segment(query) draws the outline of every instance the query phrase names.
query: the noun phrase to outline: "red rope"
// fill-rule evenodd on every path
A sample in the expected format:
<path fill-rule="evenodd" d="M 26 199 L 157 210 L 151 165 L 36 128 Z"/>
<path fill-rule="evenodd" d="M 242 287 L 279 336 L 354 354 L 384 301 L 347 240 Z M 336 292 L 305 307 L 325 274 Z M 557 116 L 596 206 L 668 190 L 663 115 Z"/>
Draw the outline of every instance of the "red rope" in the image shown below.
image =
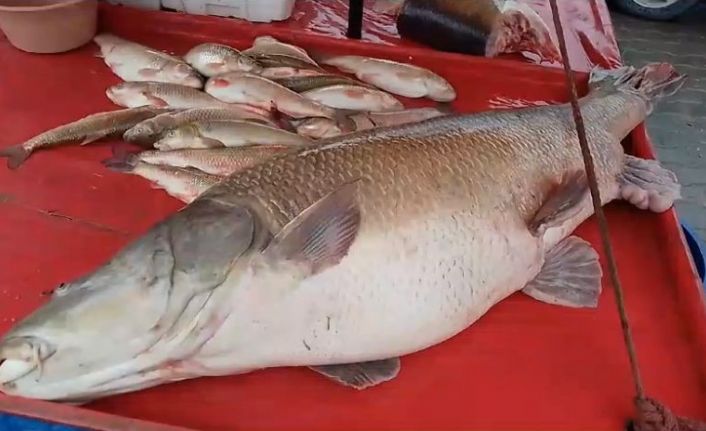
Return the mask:
<path fill-rule="evenodd" d="M 565 74 L 570 93 L 570 101 L 591 194 L 592 200 L 602 242 L 608 263 L 609 273 L 614 290 L 625 344 L 629 358 L 636 396 L 635 400 L 637 412 L 636 428 L 640 431 L 706 431 L 706 424 L 688 419 L 680 418 L 674 415 L 667 407 L 652 399 L 645 396 L 638 360 L 624 299 L 624 291 L 619 277 L 613 249 L 610 240 L 608 224 L 601 205 L 600 193 L 598 187 L 593 160 L 587 140 L 583 118 L 580 110 L 574 76 L 570 66 L 564 34 L 556 0 L 549 0 L 562 56 Z"/>

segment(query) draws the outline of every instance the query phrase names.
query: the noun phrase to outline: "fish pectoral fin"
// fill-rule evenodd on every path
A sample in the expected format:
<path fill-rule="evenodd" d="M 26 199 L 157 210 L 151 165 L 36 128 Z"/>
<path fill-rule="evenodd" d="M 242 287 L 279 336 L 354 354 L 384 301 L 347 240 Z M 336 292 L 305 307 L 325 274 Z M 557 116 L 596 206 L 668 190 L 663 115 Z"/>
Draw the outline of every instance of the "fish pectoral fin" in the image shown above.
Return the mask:
<path fill-rule="evenodd" d="M 562 241 L 547 253 L 544 264 L 539 274 L 523 288 L 523 292 L 532 297 L 543 302 L 571 307 L 596 307 L 601 290 L 601 279 L 602 273 L 597 253 L 589 243 L 577 237 L 573 236 Z"/>
<path fill-rule="evenodd" d="M 348 364 L 341 364 L 310 367 L 313 370 L 340 384 L 360 390 L 380 384 L 393 379 L 397 376 L 400 370 L 400 359 L 396 357 L 388 359 Z"/>
<path fill-rule="evenodd" d="M 155 96 L 146 92 L 142 92 L 143 95 L 148 101 L 151 106 L 159 108 L 164 108 L 169 106 L 167 102 L 163 99 Z"/>
<path fill-rule="evenodd" d="M 560 225 L 580 212 L 582 202 L 589 190 L 586 176 L 584 171 L 575 171 L 564 176 L 559 184 L 556 184 L 546 200 L 535 214 L 527 226 L 534 236 L 541 236 L 547 228 Z"/>
<path fill-rule="evenodd" d="M 272 240 L 263 253 L 266 260 L 273 264 L 283 260 L 305 265 L 307 274 L 312 275 L 338 263 L 346 256 L 351 245 L 355 239 L 359 228 L 361 216 L 356 197 L 357 181 L 343 185 L 338 189 L 322 198 L 302 212 L 287 224 Z"/>
<path fill-rule="evenodd" d="M 106 136 L 102 133 L 93 133 L 95 134 L 90 134 L 86 135 L 79 145 L 81 146 L 89 144 L 98 140 Z"/>

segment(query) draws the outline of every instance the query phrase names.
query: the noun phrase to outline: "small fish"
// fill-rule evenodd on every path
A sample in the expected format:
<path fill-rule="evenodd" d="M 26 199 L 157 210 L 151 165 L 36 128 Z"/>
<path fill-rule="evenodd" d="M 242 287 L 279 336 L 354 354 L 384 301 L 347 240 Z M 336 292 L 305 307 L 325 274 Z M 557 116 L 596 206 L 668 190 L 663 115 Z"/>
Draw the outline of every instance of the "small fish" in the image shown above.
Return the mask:
<path fill-rule="evenodd" d="M 257 56 L 258 55 L 283 55 L 296 58 L 315 66 L 318 66 L 315 60 L 311 58 L 305 50 L 299 47 L 289 44 L 284 43 L 271 36 L 260 36 L 255 39 L 252 47 L 242 52 L 242 54 Z"/>
<path fill-rule="evenodd" d="M 321 139 L 339 136 L 347 132 L 341 127 L 337 121 L 326 118 L 309 118 L 295 125 L 297 133 L 302 136 L 313 139 Z"/>
<path fill-rule="evenodd" d="M 447 115 L 450 113 L 437 108 L 418 108 L 398 111 L 380 112 L 365 112 L 355 113 L 345 116 L 340 116 L 337 121 L 325 118 L 313 118 L 294 124 L 298 134 L 313 139 L 318 139 L 334 137 L 344 134 L 366 130 L 379 127 L 383 127 L 414 123 L 441 116 Z"/>
<path fill-rule="evenodd" d="M 417 123 L 429 119 L 449 115 L 452 111 L 430 107 L 409 109 L 397 111 L 356 113 L 347 117 L 355 123 L 354 131 L 366 130 L 370 128 L 394 126 L 404 124 Z"/>
<path fill-rule="evenodd" d="M 0 150 L 0 157 L 7 157 L 7 167 L 14 169 L 18 168 L 35 150 L 72 142 L 80 142 L 80 145 L 85 145 L 105 137 L 118 136 L 140 122 L 170 110 L 150 107 L 141 107 L 139 108 L 131 108 L 93 114 L 76 121 L 60 126 L 40 134 L 21 144 L 5 148 Z"/>
<path fill-rule="evenodd" d="M 108 88 L 105 93 L 111 101 L 120 106 L 131 107 L 149 106 L 158 107 L 167 107 L 179 109 L 221 107 L 227 107 L 227 104 L 214 98 L 203 92 L 193 88 L 176 84 L 152 82 L 124 82 Z"/>
<path fill-rule="evenodd" d="M 167 151 L 145 151 L 137 154 L 137 158 L 143 162 L 155 165 L 165 165 L 182 168 L 194 168 L 208 174 L 226 176 L 257 164 L 275 155 L 292 149 L 292 146 L 264 145 L 255 145 L 233 148 L 183 149 Z"/>
<path fill-rule="evenodd" d="M 275 54 L 250 54 L 249 56 L 255 60 L 260 65 L 265 68 L 284 67 L 288 67 L 300 69 L 308 69 L 321 71 L 322 73 L 326 72 L 321 67 L 298 58 L 287 55 Z"/>
<path fill-rule="evenodd" d="M 373 85 L 388 92 L 398 95 L 413 98 L 428 97 L 433 100 L 443 102 L 453 101 L 456 97 L 456 92 L 448 81 L 427 69 L 414 65 L 382 59 L 351 55 L 327 57 L 321 59 L 322 64 L 334 66 L 345 72 L 354 74 L 360 80 Z"/>
<path fill-rule="evenodd" d="M 274 82 L 256 75 L 240 72 L 232 72 L 209 79 L 205 88 L 206 92 L 216 98 L 229 103 L 242 103 L 266 109 L 272 108 L 293 118 L 316 117 L 335 118 L 335 111 L 288 89 Z"/>
<path fill-rule="evenodd" d="M 262 72 L 262 67 L 252 58 L 227 45 L 211 43 L 206 43 L 195 46 L 184 57 L 187 63 L 204 75 L 208 77 L 212 77 L 216 75 L 234 71 L 239 71 L 257 73 Z"/>
<path fill-rule="evenodd" d="M 269 67 L 262 70 L 259 75 L 264 78 L 273 80 L 274 79 L 294 78 L 301 77 L 309 77 L 329 74 L 325 70 L 321 69 L 300 68 L 279 66 L 281 67 Z"/>
<path fill-rule="evenodd" d="M 170 195 L 188 204 L 211 187 L 219 183 L 223 178 L 219 176 L 205 173 L 196 169 L 182 168 L 151 164 L 140 161 L 136 154 L 116 155 L 116 156 L 102 162 L 105 166 L 114 171 L 128 173 L 140 176 L 150 181 L 155 188 L 163 189 Z"/>
<path fill-rule="evenodd" d="M 321 74 L 323 75 L 302 76 L 274 79 L 273 80 L 279 84 L 295 92 L 299 93 L 323 87 L 341 84 L 365 86 L 369 86 L 368 85 L 345 76 L 330 74 Z"/>
<path fill-rule="evenodd" d="M 162 114 L 141 122 L 125 132 L 123 139 L 129 142 L 144 144 L 152 144 L 161 138 L 163 134 L 169 130 L 191 122 L 218 120 L 246 120 L 254 122 L 260 122 L 276 128 L 276 125 L 266 111 L 248 105 L 230 104 L 223 108 L 196 108 Z"/>
<path fill-rule="evenodd" d="M 358 86 L 350 85 L 335 85 L 307 91 L 300 94 L 307 98 L 329 107 L 339 109 L 363 111 L 387 111 L 404 109 L 402 103 L 391 95 L 380 90 Z"/>
<path fill-rule="evenodd" d="M 95 43 L 99 45 L 103 59 L 115 74 L 125 81 L 132 81 L 137 82 L 146 81 L 170 83 L 196 88 L 203 88 L 203 78 L 190 66 L 181 59 L 143 45 L 126 40 L 111 34 L 103 33 L 94 37 Z"/>
<path fill-rule="evenodd" d="M 293 146 L 309 144 L 310 140 L 306 138 L 284 130 L 253 122 L 238 120 L 220 120 L 218 121 L 201 121 L 184 124 L 165 133 L 163 138 L 155 143 L 154 147 L 160 150 L 170 150 L 188 148 L 234 147 L 247 145 L 260 144 L 288 146 Z"/>

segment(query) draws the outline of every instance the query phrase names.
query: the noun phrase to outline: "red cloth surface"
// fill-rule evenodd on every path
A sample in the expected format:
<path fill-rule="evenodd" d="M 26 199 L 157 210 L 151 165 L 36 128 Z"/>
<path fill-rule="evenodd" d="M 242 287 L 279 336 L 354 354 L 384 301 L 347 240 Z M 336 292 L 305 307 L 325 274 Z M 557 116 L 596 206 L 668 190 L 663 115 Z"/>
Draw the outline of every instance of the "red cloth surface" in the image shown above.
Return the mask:
<path fill-rule="evenodd" d="M 425 351 L 403 357 L 400 376 L 387 384 L 360 392 L 337 385 L 306 369 L 273 369 L 240 376 L 198 379 L 105 399 L 82 408 L 204 430 L 394 430 L 405 429 L 452 430 L 619 430 L 633 414 L 631 379 L 614 300 L 607 277 L 597 310 L 579 310 L 548 305 L 517 293 L 492 309 L 479 321 L 453 339 Z M 40 293 L 97 267 L 131 239 L 183 205 L 139 178 L 108 171 L 98 162 L 110 155 L 110 143 L 37 152 L 16 172 L 0 167 L 0 333 L 46 300 Z M 673 212 L 655 216 L 619 202 L 606 207 L 647 392 L 665 403 L 677 414 L 706 420 L 706 321 L 702 297 Z M 143 12 L 110 6 L 102 7 L 102 29 L 179 54 L 205 39 L 246 47 L 256 35 L 267 34 L 320 51 L 385 57 L 423 65 L 448 78 L 458 90 L 456 109 L 466 112 L 484 111 L 494 106 L 565 100 L 564 76 L 559 70 L 528 65 L 516 61 L 480 59 L 414 48 L 338 40 L 294 31 L 282 26 L 255 26 L 234 21 L 161 12 Z M 97 47 L 90 45 L 70 53 L 48 56 L 24 54 L 0 39 L 0 147 L 16 144 L 35 134 L 91 113 L 114 108 L 104 95 L 105 88 L 119 81 L 95 54 Z M 640 127 L 628 145 L 638 155 L 649 156 L 652 152 Z M 588 220 L 576 233 L 599 247 L 599 238 L 594 221 Z M 406 101 L 409 107 L 427 103 Z"/>

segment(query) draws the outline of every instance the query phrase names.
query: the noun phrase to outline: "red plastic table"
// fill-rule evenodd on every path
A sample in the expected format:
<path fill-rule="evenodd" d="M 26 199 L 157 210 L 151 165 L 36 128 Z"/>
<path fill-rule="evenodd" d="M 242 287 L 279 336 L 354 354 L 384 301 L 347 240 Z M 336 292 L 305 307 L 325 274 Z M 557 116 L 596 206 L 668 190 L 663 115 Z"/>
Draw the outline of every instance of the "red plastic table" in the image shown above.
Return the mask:
<path fill-rule="evenodd" d="M 518 293 L 497 305 L 472 327 L 445 343 L 406 357 L 398 379 L 360 393 L 341 387 L 305 369 L 272 369 L 239 376 L 198 379 L 105 399 L 80 408 L 0 396 L 0 411 L 37 416 L 96 429 L 164 429 L 161 424 L 208 430 L 400 430 L 405 429 L 462 430 L 619 430 L 632 415 L 632 387 L 613 297 L 607 279 L 598 310 L 576 310 L 542 304 Z M 19 171 L 0 170 L 0 333 L 45 301 L 42 292 L 95 268 L 128 242 L 183 205 L 139 178 L 108 171 L 98 162 L 111 154 L 109 144 L 66 148 L 36 153 Z M 460 111 L 471 112 L 567 100 L 563 74 L 557 68 L 533 66 L 517 59 L 487 59 L 440 53 L 402 42 L 376 24 L 365 23 L 367 43 L 342 39 L 345 13 L 322 13 L 337 2 L 303 0 L 290 23 L 258 25 L 210 17 L 197 17 L 102 5 L 101 29 L 180 54 L 198 42 L 209 40 L 247 47 L 256 35 L 269 34 L 312 50 L 375 56 L 414 62 L 443 74 L 457 87 L 459 97 L 453 106 Z M 670 405 L 678 414 L 706 419 L 706 314 L 698 280 L 692 267 L 673 211 L 658 215 L 642 212 L 619 201 L 606 208 L 626 293 L 644 378 L 649 393 Z M 39 132 L 93 112 L 113 108 L 103 94 L 106 87 L 119 81 L 94 54 L 94 45 L 61 55 L 41 56 L 21 53 L 0 39 L 0 146 L 15 144 Z M 604 35 L 607 45 L 595 50 L 604 58 L 618 59 L 608 19 L 603 1 L 567 0 L 561 2 L 567 27 L 576 35 L 589 28 Z M 641 156 L 653 155 L 641 126 L 626 144 L 630 151 Z M 572 44 L 572 57 L 580 69 L 596 62 L 577 37 Z M 598 245 L 598 233 L 591 219 L 578 229 L 577 234 Z M 601 28 L 586 25 L 586 13 L 601 20 Z M 132 424 L 125 417 L 151 421 L 154 425 Z M 326 26 L 327 20 L 340 20 L 339 26 Z M 406 101 L 408 106 L 418 106 L 426 102 Z"/>

